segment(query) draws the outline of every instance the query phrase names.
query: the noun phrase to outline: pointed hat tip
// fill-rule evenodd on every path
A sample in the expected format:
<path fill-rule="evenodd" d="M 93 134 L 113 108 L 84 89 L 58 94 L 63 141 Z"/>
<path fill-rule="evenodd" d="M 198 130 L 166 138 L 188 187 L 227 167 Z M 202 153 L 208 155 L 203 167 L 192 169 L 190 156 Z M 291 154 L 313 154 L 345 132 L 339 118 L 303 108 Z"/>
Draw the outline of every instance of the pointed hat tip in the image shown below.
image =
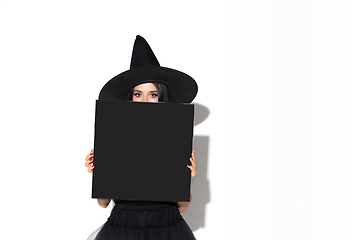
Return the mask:
<path fill-rule="evenodd" d="M 142 36 L 138 35 L 137 34 L 134 44 L 132 56 L 130 65 L 130 69 L 135 68 L 133 67 L 148 66 L 157 66 L 161 67 L 157 59 L 150 46 L 147 42 Z"/>

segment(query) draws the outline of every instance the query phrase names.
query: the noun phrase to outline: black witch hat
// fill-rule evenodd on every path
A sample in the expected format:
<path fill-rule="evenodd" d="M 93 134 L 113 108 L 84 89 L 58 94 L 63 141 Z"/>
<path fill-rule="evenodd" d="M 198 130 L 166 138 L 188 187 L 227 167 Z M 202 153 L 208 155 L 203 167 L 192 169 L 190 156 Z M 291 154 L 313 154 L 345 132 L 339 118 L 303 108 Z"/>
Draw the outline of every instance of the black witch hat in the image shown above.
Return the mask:
<path fill-rule="evenodd" d="M 153 82 L 165 84 L 168 88 L 171 102 L 190 103 L 196 96 L 198 87 L 194 79 L 185 73 L 169 68 L 161 67 L 155 55 L 146 41 L 143 37 L 137 35 L 133 49 L 130 70 L 124 72 L 116 76 L 106 83 L 102 89 L 99 96 L 99 100 L 127 100 L 127 95 L 130 89 L 142 83 Z"/>

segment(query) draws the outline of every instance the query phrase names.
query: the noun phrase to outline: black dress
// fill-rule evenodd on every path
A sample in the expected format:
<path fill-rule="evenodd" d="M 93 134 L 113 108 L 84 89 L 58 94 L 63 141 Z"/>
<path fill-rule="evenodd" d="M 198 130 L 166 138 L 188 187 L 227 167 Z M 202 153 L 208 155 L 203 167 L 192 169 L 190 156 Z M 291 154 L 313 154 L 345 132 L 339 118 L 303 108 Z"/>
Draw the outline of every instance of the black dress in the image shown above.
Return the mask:
<path fill-rule="evenodd" d="M 115 205 L 107 222 L 97 231 L 91 235 L 88 239 L 101 240 L 181 240 L 193 240 L 195 238 L 190 228 L 181 215 L 175 202 L 160 202 L 138 201 L 114 200 Z"/>

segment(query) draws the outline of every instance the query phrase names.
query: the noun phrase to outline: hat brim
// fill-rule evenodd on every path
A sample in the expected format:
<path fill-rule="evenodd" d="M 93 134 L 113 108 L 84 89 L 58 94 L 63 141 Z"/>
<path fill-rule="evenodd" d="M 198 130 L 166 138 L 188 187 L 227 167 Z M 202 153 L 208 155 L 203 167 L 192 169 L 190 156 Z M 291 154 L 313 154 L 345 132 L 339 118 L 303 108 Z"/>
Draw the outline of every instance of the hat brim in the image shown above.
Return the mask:
<path fill-rule="evenodd" d="M 127 100 L 127 97 L 129 90 L 138 85 L 143 83 L 152 82 L 162 83 L 168 86 L 171 102 L 186 103 L 190 103 L 196 96 L 198 89 L 197 85 L 194 79 L 188 75 L 177 70 L 158 66 L 145 66 L 141 67 L 133 68 L 116 76 L 107 82 L 102 89 L 99 95 L 99 100 Z"/>

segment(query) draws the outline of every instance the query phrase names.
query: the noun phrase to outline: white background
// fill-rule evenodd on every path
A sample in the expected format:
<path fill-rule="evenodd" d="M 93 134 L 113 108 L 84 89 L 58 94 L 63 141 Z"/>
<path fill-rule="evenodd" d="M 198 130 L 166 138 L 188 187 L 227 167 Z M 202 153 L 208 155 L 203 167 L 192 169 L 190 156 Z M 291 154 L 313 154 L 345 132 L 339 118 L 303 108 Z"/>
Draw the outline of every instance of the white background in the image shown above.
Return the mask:
<path fill-rule="evenodd" d="M 360 239 L 360 169 L 359 156 L 360 134 L 360 90 L 359 3 L 355 0 L 330 0 L 180 1 L 92 1 L 71 0 L 53 1 L 1 0 L 0 5 L 0 147 L 0 240 L 37 239 L 86 239 L 89 234 L 106 221 L 112 207 L 103 210 L 91 197 L 91 176 L 84 166 L 84 159 L 93 146 L 94 108 L 99 91 L 108 80 L 129 68 L 133 42 L 137 34 L 144 36 L 150 44 L 162 66 L 178 69 L 194 77 L 199 85 L 199 92 L 194 102 L 210 113 L 208 117 L 194 128 L 195 136 L 208 140 L 208 146 L 196 146 L 199 172 L 193 181 L 193 193 L 194 201 L 184 216 L 198 239 L 300 240 L 309 239 Z"/>

